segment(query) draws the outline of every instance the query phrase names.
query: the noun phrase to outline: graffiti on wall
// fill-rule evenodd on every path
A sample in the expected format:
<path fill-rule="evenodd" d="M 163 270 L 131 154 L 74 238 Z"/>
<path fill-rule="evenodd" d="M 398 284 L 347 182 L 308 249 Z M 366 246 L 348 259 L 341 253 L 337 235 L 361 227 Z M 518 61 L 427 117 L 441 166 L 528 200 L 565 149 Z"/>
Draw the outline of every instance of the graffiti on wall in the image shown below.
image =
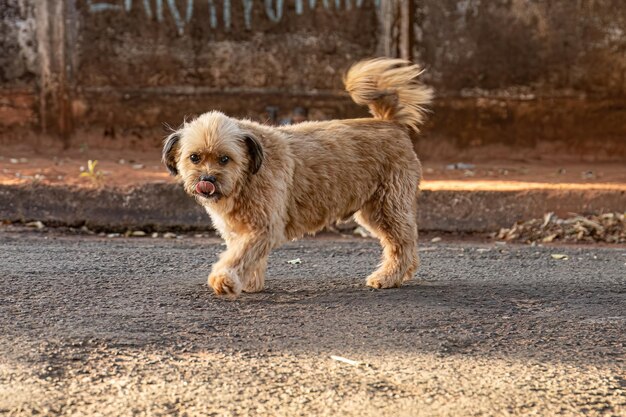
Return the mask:
<path fill-rule="evenodd" d="M 208 8 L 210 19 L 210 26 L 214 29 L 218 28 L 218 21 L 217 2 L 221 2 L 223 27 L 228 30 L 232 26 L 231 11 L 232 4 L 231 0 L 204 0 L 196 2 L 192 0 L 183 1 L 184 7 L 180 7 L 176 4 L 176 0 L 138 0 L 135 6 L 133 0 L 111 0 L 107 1 L 87 0 L 88 10 L 92 13 L 111 11 L 123 13 L 129 12 L 135 7 L 142 8 L 147 18 L 155 19 L 159 22 L 163 22 L 165 13 L 169 13 L 175 24 L 180 34 L 184 33 L 185 26 L 193 17 L 195 8 L 203 7 Z M 303 15 L 306 10 L 313 10 L 320 4 L 325 10 L 350 10 L 354 7 L 360 9 L 366 0 L 293 0 L 296 14 Z M 282 20 L 286 0 L 264 0 L 263 7 L 265 14 L 270 21 L 277 23 Z M 244 22 L 246 29 L 252 29 L 252 14 L 254 5 L 259 1 L 251 0 L 241 0 L 244 13 Z M 380 0 L 371 0 L 376 8 L 380 8 Z"/>

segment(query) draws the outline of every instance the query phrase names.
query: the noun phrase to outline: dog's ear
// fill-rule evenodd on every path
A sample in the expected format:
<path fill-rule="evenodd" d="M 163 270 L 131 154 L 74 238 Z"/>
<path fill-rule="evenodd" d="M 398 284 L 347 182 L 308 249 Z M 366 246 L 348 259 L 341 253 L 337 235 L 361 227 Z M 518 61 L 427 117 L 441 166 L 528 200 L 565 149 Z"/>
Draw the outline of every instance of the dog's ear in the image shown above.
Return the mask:
<path fill-rule="evenodd" d="M 178 175 L 178 171 L 176 165 L 178 156 L 178 152 L 180 137 L 180 133 L 177 131 L 173 131 L 165 140 L 163 149 L 162 154 L 162 161 L 172 175 L 174 176 Z"/>
<path fill-rule="evenodd" d="M 260 169 L 264 159 L 263 150 L 261 145 L 257 138 L 253 135 L 247 134 L 244 138 L 248 151 L 250 162 L 250 172 L 255 175 Z"/>

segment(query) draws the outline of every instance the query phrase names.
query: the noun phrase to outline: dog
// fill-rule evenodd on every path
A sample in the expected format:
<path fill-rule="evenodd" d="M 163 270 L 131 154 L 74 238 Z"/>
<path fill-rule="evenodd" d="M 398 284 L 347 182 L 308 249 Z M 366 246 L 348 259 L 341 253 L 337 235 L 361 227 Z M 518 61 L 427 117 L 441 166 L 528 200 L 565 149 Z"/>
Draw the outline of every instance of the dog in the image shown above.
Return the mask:
<path fill-rule="evenodd" d="M 369 106 L 372 118 L 306 122 L 294 125 L 276 127 L 229 117 L 218 111 L 211 111 L 183 124 L 165 139 L 162 155 L 163 162 L 171 174 L 177 177 L 186 191 L 208 212 L 215 228 L 226 242 L 227 248 L 213 266 L 207 281 L 216 294 L 234 298 L 245 292 L 257 292 L 263 290 L 268 256 L 271 250 L 286 242 L 320 230 L 335 221 L 352 217 L 380 241 L 383 248 L 382 263 L 367 279 L 367 285 L 376 288 L 398 287 L 412 278 L 419 266 L 417 247 L 417 197 L 421 175 L 421 165 L 412 145 L 411 132 L 418 132 L 433 96 L 433 91 L 417 80 L 422 71 L 419 66 L 400 59 L 376 58 L 355 63 L 344 77 L 345 88 L 355 103 Z"/>

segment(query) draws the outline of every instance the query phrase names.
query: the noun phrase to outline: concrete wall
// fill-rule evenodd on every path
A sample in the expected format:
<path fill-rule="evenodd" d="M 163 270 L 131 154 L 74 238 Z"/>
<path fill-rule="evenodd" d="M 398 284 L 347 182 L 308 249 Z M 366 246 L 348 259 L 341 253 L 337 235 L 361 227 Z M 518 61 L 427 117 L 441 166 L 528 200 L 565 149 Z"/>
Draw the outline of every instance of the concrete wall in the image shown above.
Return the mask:
<path fill-rule="evenodd" d="M 76 68 L 74 81 L 81 89 L 76 97 L 83 112 L 76 123 L 87 124 L 102 122 L 125 126 L 156 126 L 165 121 L 177 125 L 185 114 L 201 113 L 214 107 L 230 113 L 258 118 L 263 117 L 266 106 L 275 105 L 286 111 L 296 104 L 313 107 L 319 113 L 331 115 L 344 113 L 347 102 L 341 94 L 341 71 L 355 60 L 373 54 L 376 48 L 378 25 L 375 0 L 269 1 L 188 0 L 153 2 L 78 2 L 77 7 L 78 29 L 74 43 Z M 111 112 L 112 108 L 133 110 Z"/>
<path fill-rule="evenodd" d="M 582 153 L 603 151 L 608 156 L 617 152 L 625 156 L 626 138 L 626 3 L 622 0 L 545 1 L 525 0 L 422 0 L 416 2 L 414 54 L 418 61 L 425 62 L 429 70 L 426 77 L 437 90 L 440 98 L 435 107 L 434 132 L 436 138 L 445 137 L 461 147 L 472 147 L 500 143 L 528 146 L 549 142 L 566 142 L 565 149 Z"/>
<path fill-rule="evenodd" d="M 429 154 L 494 145 L 514 145 L 528 148 L 552 143 L 571 152 L 626 158 L 626 4 L 622 0 L 556 1 L 507 0 L 0 0 L 0 81 L 0 126 L 5 132 L 18 126 L 33 127 L 65 137 L 87 130 L 120 138 L 135 132 L 157 138 L 162 121 L 176 125 L 185 116 L 216 108 L 234 115 L 264 119 L 266 106 L 277 106 L 284 117 L 295 105 L 308 107 L 312 118 L 349 117 L 366 113 L 352 104 L 342 91 L 341 76 L 352 61 L 385 53 L 411 57 L 428 68 L 425 78 L 439 92 L 432 119 L 419 146 Z"/>

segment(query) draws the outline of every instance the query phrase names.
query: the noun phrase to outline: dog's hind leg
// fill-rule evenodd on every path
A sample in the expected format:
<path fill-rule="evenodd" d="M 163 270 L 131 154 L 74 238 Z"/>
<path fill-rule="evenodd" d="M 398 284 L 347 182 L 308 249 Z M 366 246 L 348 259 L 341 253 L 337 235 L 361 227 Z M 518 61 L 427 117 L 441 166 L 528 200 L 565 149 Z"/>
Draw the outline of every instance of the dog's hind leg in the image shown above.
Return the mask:
<path fill-rule="evenodd" d="M 355 220 L 379 239 L 383 248 L 383 259 L 378 269 L 367 278 L 367 285 L 376 288 L 389 288 L 401 286 L 403 282 L 411 279 L 419 265 L 419 260 L 417 252 L 417 204 L 415 196 L 415 187 L 406 183 L 388 186 L 378 191 L 371 200 L 367 202 L 355 216 Z"/>

